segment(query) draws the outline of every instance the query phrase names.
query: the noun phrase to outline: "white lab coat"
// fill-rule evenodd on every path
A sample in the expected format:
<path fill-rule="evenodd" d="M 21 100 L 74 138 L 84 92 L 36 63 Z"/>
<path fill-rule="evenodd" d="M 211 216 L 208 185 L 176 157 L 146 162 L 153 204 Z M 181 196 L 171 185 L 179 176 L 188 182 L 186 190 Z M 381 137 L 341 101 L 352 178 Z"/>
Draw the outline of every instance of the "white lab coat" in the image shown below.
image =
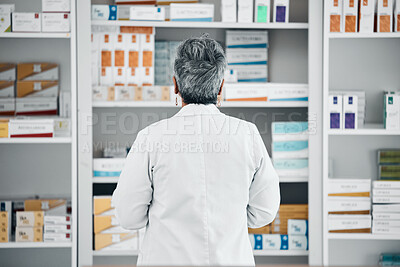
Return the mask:
<path fill-rule="evenodd" d="M 122 227 L 129 229 L 139 229 L 147 226 L 146 233 L 141 247 L 137 264 L 144 266 L 177 265 L 198 266 L 221 265 L 254 266 L 254 259 L 247 228 L 257 228 L 267 225 L 274 219 L 280 204 L 279 180 L 257 128 L 254 124 L 225 115 L 214 105 L 205 105 L 191 104 L 184 107 L 173 117 L 153 124 L 139 132 L 134 144 L 128 156 L 113 197 L 117 217 Z"/>

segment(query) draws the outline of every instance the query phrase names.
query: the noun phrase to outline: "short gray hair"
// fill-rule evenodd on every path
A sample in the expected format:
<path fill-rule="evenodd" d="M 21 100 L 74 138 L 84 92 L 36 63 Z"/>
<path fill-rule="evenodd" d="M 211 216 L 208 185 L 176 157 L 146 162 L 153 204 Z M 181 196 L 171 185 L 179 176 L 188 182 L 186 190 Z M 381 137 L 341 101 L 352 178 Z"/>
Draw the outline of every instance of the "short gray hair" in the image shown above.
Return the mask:
<path fill-rule="evenodd" d="M 224 77 L 224 74 L 226 66 L 226 59 L 223 49 L 218 42 L 210 38 L 205 34 L 200 37 L 193 37 L 184 41 L 178 46 L 174 66 L 174 73 L 181 97 L 186 104 L 196 103 L 199 104 L 216 104 L 219 90 Z"/>

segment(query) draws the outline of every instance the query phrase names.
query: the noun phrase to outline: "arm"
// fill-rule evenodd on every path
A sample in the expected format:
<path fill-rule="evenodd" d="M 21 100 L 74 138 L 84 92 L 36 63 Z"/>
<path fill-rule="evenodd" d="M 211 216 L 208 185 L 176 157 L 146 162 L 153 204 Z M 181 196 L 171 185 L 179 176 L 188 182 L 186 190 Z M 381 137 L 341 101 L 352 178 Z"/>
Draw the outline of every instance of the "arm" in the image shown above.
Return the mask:
<path fill-rule="evenodd" d="M 251 132 L 253 136 L 254 156 L 256 167 L 252 182 L 249 191 L 249 202 L 247 208 L 248 227 L 253 228 L 257 228 L 265 226 L 273 221 L 279 208 L 280 201 L 279 178 L 273 166 L 265 146 L 259 133 L 255 125 L 251 124 L 252 130 Z"/>
<path fill-rule="evenodd" d="M 139 229 L 145 227 L 148 221 L 148 210 L 151 203 L 153 193 L 150 160 L 148 151 L 144 150 L 146 143 L 146 138 L 140 131 L 126 159 L 124 168 L 120 175 L 117 187 L 113 194 L 113 203 L 115 206 L 115 214 L 121 226 L 127 229 Z"/>

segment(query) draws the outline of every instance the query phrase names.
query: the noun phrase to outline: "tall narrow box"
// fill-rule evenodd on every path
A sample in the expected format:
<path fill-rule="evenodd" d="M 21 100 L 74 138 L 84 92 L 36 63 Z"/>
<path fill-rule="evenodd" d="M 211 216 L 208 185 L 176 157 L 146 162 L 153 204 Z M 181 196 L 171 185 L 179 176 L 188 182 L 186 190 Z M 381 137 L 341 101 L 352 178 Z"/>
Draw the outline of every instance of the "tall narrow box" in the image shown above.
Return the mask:
<path fill-rule="evenodd" d="M 329 107 L 330 124 L 330 128 L 333 129 L 342 129 L 343 112 L 342 113 L 343 106 L 342 102 L 343 98 L 341 95 L 330 95 L 329 98 L 329 104 L 328 109 Z"/>
<path fill-rule="evenodd" d="M 252 23 L 253 21 L 253 1 L 245 0 L 238 0 L 238 22 L 243 23 Z"/>
<path fill-rule="evenodd" d="M 385 94 L 384 97 L 384 128 L 390 130 L 399 130 L 400 126 L 400 95 L 392 94 Z"/>
<path fill-rule="evenodd" d="M 254 13 L 255 15 L 254 22 L 264 23 L 268 23 L 270 22 L 271 2 L 270 0 L 255 0 L 255 8 Z"/>
<path fill-rule="evenodd" d="M 395 1 L 394 14 L 394 19 L 393 17 L 394 23 L 394 31 L 396 32 L 400 32 L 400 0 L 393 0 Z"/>
<path fill-rule="evenodd" d="M 392 32 L 393 24 L 393 0 L 376 0 L 378 1 L 377 8 L 377 32 Z"/>
<path fill-rule="evenodd" d="M 357 129 L 358 125 L 358 97 L 354 95 L 344 95 L 343 98 L 343 129 Z"/>
<path fill-rule="evenodd" d="M 237 22 L 237 0 L 221 0 L 221 18 L 222 22 Z"/>
<path fill-rule="evenodd" d="M 364 33 L 370 33 L 374 32 L 374 20 L 375 14 L 376 0 L 363 0 L 361 1 L 360 2 L 360 6 L 359 11 L 360 9 L 359 16 L 359 32 Z"/>
<path fill-rule="evenodd" d="M 330 28 L 330 32 L 342 32 L 342 24 L 343 4 L 342 0 L 329 0 L 325 2 L 328 4 L 329 22 Z"/>
<path fill-rule="evenodd" d="M 273 20 L 274 22 L 283 23 L 288 23 L 289 21 L 289 0 L 274 0 Z"/>
<path fill-rule="evenodd" d="M 357 20 L 358 14 L 358 0 L 343 0 L 343 14 L 344 20 L 343 18 L 344 27 L 343 25 L 344 32 L 348 32 L 352 33 L 357 32 L 358 26 L 358 18 Z"/>

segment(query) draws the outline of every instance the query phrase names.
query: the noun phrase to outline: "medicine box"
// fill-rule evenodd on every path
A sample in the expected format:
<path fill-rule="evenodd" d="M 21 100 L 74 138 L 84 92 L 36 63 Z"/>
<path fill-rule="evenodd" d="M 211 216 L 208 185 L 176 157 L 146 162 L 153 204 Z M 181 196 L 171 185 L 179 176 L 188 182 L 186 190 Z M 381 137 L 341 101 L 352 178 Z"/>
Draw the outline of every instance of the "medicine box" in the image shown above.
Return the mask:
<path fill-rule="evenodd" d="M 237 74 L 237 78 L 239 83 L 243 82 L 266 83 L 268 80 L 268 69 L 267 65 L 230 65 L 227 69 L 235 71 Z"/>
<path fill-rule="evenodd" d="M 304 235 L 288 235 L 288 246 L 289 250 L 308 250 L 308 237 Z"/>
<path fill-rule="evenodd" d="M 272 140 L 275 141 L 302 140 L 308 140 L 309 135 L 308 134 L 308 122 L 297 122 L 291 121 L 293 122 L 273 122 L 271 126 L 272 136 Z"/>
<path fill-rule="evenodd" d="M 11 63 L 0 63 L 0 81 L 12 81 L 16 80 L 16 65 Z"/>
<path fill-rule="evenodd" d="M 131 6 L 130 9 L 130 20 L 143 21 L 164 21 L 165 19 L 165 8 L 163 7 L 157 6 Z"/>
<path fill-rule="evenodd" d="M 333 196 L 329 196 L 328 199 L 328 212 L 331 214 L 369 214 L 369 213 L 371 209 L 371 198 L 369 197 L 351 197 Z"/>
<path fill-rule="evenodd" d="M 41 15 L 40 13 L 28 12 L 13 12 L 12 15 L 12 31 L 15 32 L 41 32 Z"/>
<path fill-rule="evenodd" d="M 42 242 L 43 240 L 43 227 L 22 227 L 18 226 L 16 227 L 15 236 L 15 241 L 18 242 Z"/>
<path fill-rule="evenodd" d="M 373 191 L 373 195 L 376 196 L 400 196 L 400 189 L 378 189 L 374 188 Z"/>
<path fill-rule="evenodd" d="M 270 225 L 268 225 L 258 228 L 248 228 L 248 233 L 251 234 L 270 234 Z"/>
<path fill-rule="evenodd" d="M 376 0 L 369 0 L 365 1 L 360 1 L 359 23 L 359 32 L 364 33 L 370 33 L 374 32 L 374 20 L 375 14 Z"/>
<path fill-rule="evenodd" d="M 64 225 L 71 224 L 71 216 L 69 215 L 45 215 L 44 218 L 44 224 L 47 225 L 55 224 L 56 225 Z"/>
<path fill-rule="evenodd" d="M 154 84 L 154 67 L 141 67 L 137 68 L 137 70 L 140 74 L 141 76 L 141 81 L 143 86 L 153 86 Z"/>
<path fill-rule="evenodd" d="M 119 226 L 119 223 L 114 215 L 105 215 L 103 216 L 94 216 L 94 233 L 97 234 L 112 234 L 125 233 L 129 233 L 130 231 Z"/>
<path fill-rule="evenodd" d="M 373 195 L 372 203 L 377 203 L 386 204 L 391 203 L 395 204 L 396 203 L 400 203 L 400 196 L 377 196 Z"/>
<path fill-rule="evenodd" d="M 114 206 L 112 202 L 112 197 L 110 196 L 94 196 L 93 199 L 93 214 L 96 215 L 114 215 Z"/>
<path fill-rule="evenodd" d="M 332 215 L 331 213 L 328 217 L 328 231 L 334 233 L 371 233 L 371 215 Z"/>
<path fill-rule="evenodd" d="M 17 97 L 21 98 L 24 97 L 58 97 L 59 93 L 59 88 L 58 81 L 18 81 L 17 84 Z"/>
<path fill-rule="evenodd" d="M 335 94 L 337 95 L 329 95 L 329 105 L 328 105 L 330 120 L 330 128 L 333 129 L 341 129 L 343 125 L 342 120 L 343 122 L 343 96 L 341 95 Z"/>
<path fill-rule="evenodd" d="M 357 129 L 358 127 L 358 97 L 355 95 L 344 95 L 343 98 L 343 129 Z"/>
<path fill-rule="evenodd" d="M 11 32 L 11 14 L 9 13 L 1 13 L 0 11 L 0 33 L 5 32 Z"/>
<path fill-rule="evenodd" d="M 287 232 L 288 230 L 288 235 L 308 235 L 308 222 L 307 220 L 303 220 L 289 219 L 287 223 L 288 225 Z"/>
<path fill-rule="evenodd" d="M 25 208 L 25 211 L 44 211 L 46 216 L 47 215 L 65 215 L 67 212 L 67 201 L 64 199 L 27 199 L 24 204 Z"/>
<path fill-rule="evenodd" d="M 281 23 L 288 23 L 289 21 L 289 0 L 274 0 L 273 20 L 274 22 Z"/>
<path fill-rule="evenodd" d="M 224 75 L 224 79 L 225 83 L 236 83 L 238 82 L 237 71 L 233 69 L 226 69 Z"/>
<path fill-rule="evenodd" d="M 72 0 L 42 0 L 42 11 L 45 12 L 70 12 L 70 1 Z"/>
<path fill-rule="evenodd" d="M 111 86 L 96 86 L 92 87 L 92 92 L 93 101 L 114 101 L 115 99 L 115 87 Z"/>
<path fill-rule="evenodd" d="M 130 233 L 110 234 L 95 234 L 95 251 L 105 251 L 126 250 L 124 251 L 133 250 L 138 250 L 138 235 L 137 231 L 131 231 Z"/>
<path fill-rule="evenodd" d="M 251 23 L 254 21 L 253 18 L 253 10 L 254 12 L 253 3 L 254 5 L 253 1 L 243 0 L 238 0 L 238 12 L 237 14 L 239 23 Z"/>
<path fill-rule="evenodd" d="M 271 0 L 255 0 L 255 2 L 254 4 L 255 6 L 254 15 L 255 13 L 254 22 L 263 23 L 269 23 L 270 21 L 271 4 Z"/>
<path fill-rule="evenodd" d="M 268 31 L 263 30 L 259 31 L 243 31 L 233 30 L 230 30 L 226 31 L 226 47 L 229 48 L 268 48 Z"/>
<path fill-rule="evenodd" d="M 262 245 L 263 245 L 262 249 L 267 250 L 287 250 L 288 248 L 288 236 L 286 235 L 272 234 L 268 234 L 270 235 L 262 235 L 263 240 Z"/>
<path fill-rule="evenodd" d="M 117 20 L 129 20 L 130 18 L 130 10 L 131 6 L 129 5 L 117 5 Z"/>
<path fill-rule="evenodd" d="M 19 63 L 17 66 L 17 80 L 22 81 L 54 81 L 59 79 L 59 69 L 57 64 L 51 63 Z"/>
<path fill-rule="evenodd" d="M 54 120 L 48 119 L 42 119 L 38 120 L 32 119 L 10 119 L 9 126 L 9 132 L 10 138 L 29 137 L 53 137 L 54 131 Z"/>
<path fill-rule="evenodd" d="M 350 179 L 346 178 L 342 179 L 336 178 L 335 179 L 331 178 L 332 179 L 328 179 L 328 196 L 338 196 L 361 197 L 370 197 L 371 189 L 371 179 Z"/>
<path fill-rule="evenodd" d="M 0 115 L 3 116 L 11 116 L 15 115 L 15 111 L 16 107 L 15 98 L 0 98 Z"/>
<path fill-rule="evenodd" d="M 224 22 L 237 22 L 237 0 L 221 0 L 221 21 Z"/>
<path fill-rule="evenodd" d="M 44 227 L 44 233 L 71 233 L 71 225 L 69 224 L 64 224 L 59 225 L 51 224 L 45 224 Z"/>
<path fill-rule="evenodd" d="M 265 65 L 267 64 L 268 52 L 266 48 L 234 48 L 236 49 L 227 48 L 226 51 L 226 55 L 228 63 L 228 66 L 235 65 Z"/>
<path fill-rule="evenodd" d="M 377 181 L 373 181 L 373 188 L 386 189 L 400 189 L 400 181 L 383 181 L 375 180 Z"/>
<path fill-rule="evenodd" d="M 263 248 L 263 235 L 259 234 L 249 234 L 249 237 L 251 245 L 253 250 L 262 250 Z"/>
<path fill-rule="evenodd" d="M 188 4 L 170 3 L 170 21 L 193 21 L 212 22 L 214 18 L 214 4 Z"/>
<path fill-rule="evenodd" d="M 119 177 L 124 166 L 125 162 L 125 158 L 95 158 L 97 159 L 93 159 L 93 176 L 96 177 Z"/>
<path fill-rule="evenodd" d="M 308 159 L 304 158 L 302 159 L 273 159 L 273 161 L 274 167 L 279 177 L 308 177 L 309 173 L 308 163 Z"/>
<path fill-rule="evenodd" d="M 43 13 L 42 16 L 42 32 L 70 32 L 70 14 L 68 13 Z"/>
<path fill-rule="evenodd" d="M 394 31 L 396 32 L 400 32 L 400 0 L 393 0 L 395 1 L 394 16 L 393 21 L 394 19 Z"/>
<path fill-rule="evenodd" d="M 0 98 L 14 98 L 15 96 L 15 92 L 14 81 L 1 81 L 0 79 Z"/>
<path fill-rule="evenodd" d="M 92 20 L 116 20 L 117 18 L 117 6 L 115 5 L 92 5 Z"/>
<path fill-rule="evenodd" d="M 373 212 L 390 213 L 400 213 L 400 204 L 383 204 L 385 205 L 379 204 L 373 204 Z"/>
<path fill-rule="evenodd" d="M 384 221 L 393 220 L 400 221 L 400 213 L 391 212 L 393 213 L 377 212 L 373 211 L 372 216 L 374 221 L 375 220 L 379 220 Z"/>
<path fill-rule="evenodd" d="M 273 159 L 285 159 L 304 158 L 308 158 L 308 140 L 300 140 L 298 141 L 273 141 L 272 144 L 272 153 Z"/>
<path fill-rule="evenodd" d="M 30 227 L 43 226 L 43 222 L 44 212 L 42 211 L 17 211 L 16 214 L 16 224 L 17 226 L 26 227 Z"/>
<path fill-rule="evenodd" d="M 127 82 L 128 86 L 138 86 L 142 85 L 142 83 L 141 70 L 138 68 L 127 68 Z"/>
<path fill-rule="evenodd" d="M 58 104 L 57 97 L 25 97 L 23 98 L 17 98 L 15 105 L 15 111 L 16 115 L 23 116 L 31 116 L 54 115 L 58 115 Z M 29 122 L 26 126 L 29 128 Z"/>
<path fill-rule="evenodd" d="M 9 14 L 14 12 L 15 10 L 15 4 L 0 4 L 0 13 L 7 13 Z"/>
<path fill-rule="evenodd" d="M 393 24 L 393 0 L 377 0 L 377 32 L 392 32 Z"/>
<path fill-rule="evenodd" d="M 344 24 L 343 28 L 345 32 L 353 32 L 353 33 L 358 31 L 358 0 L 343 0 L 343 21 L 342 23 Z"/>
<path fill-rule="evenodd" d="M 0 138 L 9 138 L 9 132 L 8 128 L 9 120 L 7 119 L 0 119 Z M 1 106 L 1 101 L 0 104 Z M 1 115 L 1 111 L 0 113 Z"/>
<path fill-rule="evenodd" d="M 71 233 L 44 233 L 43 236 L 43 241 L 46 242 L 70 242 L 71 240 Z"/>
<path fill-rule="evenodd" d="M 143 86 L 143 100 L 146 101 L 169 101 L 170 99 L 170 95 L 171 87 L 167 86 Z"/>
<path fill-rule="evenodd" d="M 114 78 L 113 73 L 114 75 L 113 68 L 111 67 L 102 67 L 100 73 L 100 85 L 106 85 L 110 86 L 114 85 Z"/>
<path fill-rule="evenodd" d="M 400 128 L 400 95 L 394 94 L 385 94 L 384 97 L 384 128 L 388 130 L 399 130 Z"/>
<path fill-rule="evenodd" d="M 342 19 L 343 21 L 343 0 L 330 0 L 326 1 L 327 5 L 330 24 L 330 32 L 342 32 L 343 26 Z"/>

